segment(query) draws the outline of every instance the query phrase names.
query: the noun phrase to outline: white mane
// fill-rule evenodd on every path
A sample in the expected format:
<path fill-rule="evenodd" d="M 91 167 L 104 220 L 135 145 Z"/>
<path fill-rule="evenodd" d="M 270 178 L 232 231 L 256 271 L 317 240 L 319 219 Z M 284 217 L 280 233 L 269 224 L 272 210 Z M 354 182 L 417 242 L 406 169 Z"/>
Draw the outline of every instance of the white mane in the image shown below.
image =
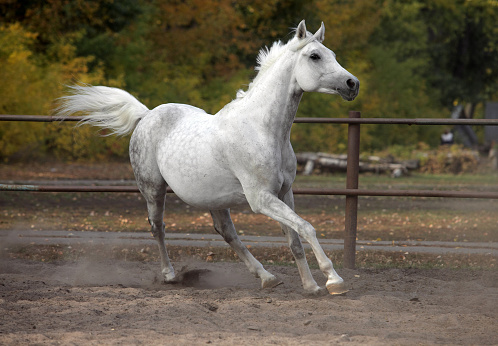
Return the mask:
<path fill-rule="evenodd" d="M 287 43 L 285 46 L 281 41 L 275 41 L 270 49 L 266 46 L 260 50 L 256 60 L 258 65 L 254 69 L 260 73 L 264 73 L 268 68 L 274 64 L 283 53 L 286 49 Z"/>
<path fill-rule="evenodd" d="M 280 40 L 273 43 L 270 49 L 266 46 L 259 51 L 256 61 L 257 63 L 255 70 L 259 72 L 253 82 L 249 84 L 249 87 L 247 91 L 243 91 L 242 89 L 238 90 L 236 94 L 237 98 L 243 98 L 259 77 L 267 71 L 287 50 L 296 51 L 300 50 L 309 43 L 315 40 L 315 38 L 311 32 L 307 32 L 307 38 L 305 39 L 299 40 L 295 38 L 292 39 L 285 44 L 283 44 Z"/>

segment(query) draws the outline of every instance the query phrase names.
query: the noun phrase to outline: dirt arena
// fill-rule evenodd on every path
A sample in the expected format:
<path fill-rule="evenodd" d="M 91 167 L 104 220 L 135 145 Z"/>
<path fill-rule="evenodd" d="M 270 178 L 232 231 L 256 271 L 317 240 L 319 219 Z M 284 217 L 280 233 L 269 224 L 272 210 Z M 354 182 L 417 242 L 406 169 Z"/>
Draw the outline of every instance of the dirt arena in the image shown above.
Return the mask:
<path fill-rule="evenodd" d="M 158 281 L 159 265 L 154 256 L 124 260 L 112 258 L 111 249 L 104 255 L 86 254 L 72 262 L 60 254 L 44 263 L 41 257 L 27 256 L 38 260 L 13 259 L 6 250 L 6 243 L 0 243 L 0 345 L 202 345 L 207 344 L 230 345 L 316 345 L 344 343 L 348 345 L 498 345 L 498 272 L 494 269 L 379 269 L 337 270 L 351 289 L 346 295 L 312 297 L 304 295 L 296 266 L 267 266 L 268 270 L 280 277 L 284 284 L 270 290 L 260 290 L 259 283 L 240 262 L 174 262 L 175 268 L 210 270 L 197 278 L 193 276 L 182 285 L 164 285 Z M 46 195 L 31 195 L 13 202 L 4 196 L 4 205 L 16 211 L 0 220 L 5 229 L 28 229 L 31 224 L 40 225 L 41 214 L 37 220 L 28 219 L 34 211 L 59 210 L 53 219 L 61 219 L 61 211 L 65 205 L 76 218 L 67 220 L 70 224 L 82 223 L 93 210 L 111 210 L 114 219 L 124 211 L 144 210 L 143 200 L 109 197 L 66 197 L 49 206 Z M 90 167 L 62 164 L 39 167 L 21 167 L 0 164 L 0 174 L 5 179 L 131 179 L 132 174 L 128 164 Z M 457 207 L 480 212 L 497 209 L 491 201 L 478 204 L 474 201 Z M 441 205 L 428 204 L 431 200 L 408 200 L 403 207 L 438 209 Z M 148 229 L 144 212 L 137 214 L 133 230 L 140 225 Z M 322 286 L 326 280 L 317 269 L 312 272 Z M 175 203 L 170 203 L 178 215 L 188 214 Z M 45 229 L 68 229 L 57 224 L 48 224 Z M 315 195 L 312 200 L 314 209 L 322 208 Z M 411 235 L 414 240 L 428 236 L 419 232 Z M 493 241 L 493 239 L 470 238 L 470 241 Z M 469 265 L 468 261 L 461 260 L 459 268 Z M 327 199 L 327 208 L 331 208 L 331 201 Z M 389 210 L 392 206 L 377 206 Z"/>
<path fill-rule="evenodd" d="M 148 344 L 215 344 L 224 345 L 247 344 L 333 344 L 337 343 L 379 345 L 459 344 L 474 345 L 496 345 L 498 338 L 498 276 L 496 271 L 429 269 L 338 270 L 347 282 L 351 290 L 345 295 L 312 297 L 303 294 L 296 268 L 291 266 L 271 266 L 267 268 L 282 279 L 283 284 L 271 290 L 260 290 L 258 280 L 250 275 L 242 263 L 210 262 L 175 263 L 176 269 L 186 265 L 190 269 L 209 269 L 198 278 L 192 277 L 182 285 L 164 285 L 157 281 L 158 263 L 89 258 L 76 262 L 44 262 L 4 258 L 0 259 L 0 345 L 68 344 L 79 345 Z M 313 273 L 320 284 L 324 284 L 324 277 L 315 269 Z"/>

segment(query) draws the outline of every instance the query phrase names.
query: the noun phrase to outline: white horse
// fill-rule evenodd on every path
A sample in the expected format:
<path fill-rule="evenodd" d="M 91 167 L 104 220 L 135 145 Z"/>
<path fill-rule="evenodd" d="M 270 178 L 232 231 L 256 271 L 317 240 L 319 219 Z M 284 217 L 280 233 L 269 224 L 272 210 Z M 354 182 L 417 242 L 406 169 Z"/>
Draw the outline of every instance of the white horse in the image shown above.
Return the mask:
<path fill-rule="evenodd" d="M 286 45 L 276 41 L 272 47 L 261 50 L 258 57 L 258 74 L 246 92 L 239 91 L 236 98 L 213 116 L 198 108 L 189 105 L 169 103 L 150 110 L 127 92 L 119 89 L 100 86 L 73 86 L 73 94 L 62 98 L 63 103 L 58 111 L 61 116 L 83 111 L 86 122 L 110 129 L 116 134 L 122 135 L 133 132 L 130 143 L 130 158 L 138 186 L 147 203 L 151 231 L 159 245 L 162 273 L 165 282 L 175 282 L 175 273 L 166 250 L 163 218 L 166 187 L 170 186 L 177 196 L 189 205 L 210 210 L 216 230 L 246 264 L 251 273 L 260 278 L 263 288 L 273 287 L 282 283 L 264 268 L 240 241 L 230 217 L 230 207 L 248 203 L 254 212 L 266 215 L 279 222 L 295 258 L 305 292 L 317 293 L 322 290 L 311 275 L 299 235 L 311 245 L 321 270 L 327 279 L 326 286 L 330 294 L 340 294 L 347 291 L 342 278 L 335 271 L 332 263 L 317 241 L 315 228 L 294 212 L 294 200 L 291 188 L 296 172 L 296 159 L 290 141 L 290 131 L 303 92 L 317 92 L 340 95 L 345 100 L 352 101 L 359 93 L 359 80 L 338 64 L 334 53 L 322 44 L 325 30 L 323 23 L 315 34 L 309 33 L 303 20 L 298 26 L 294 36 Z"/>

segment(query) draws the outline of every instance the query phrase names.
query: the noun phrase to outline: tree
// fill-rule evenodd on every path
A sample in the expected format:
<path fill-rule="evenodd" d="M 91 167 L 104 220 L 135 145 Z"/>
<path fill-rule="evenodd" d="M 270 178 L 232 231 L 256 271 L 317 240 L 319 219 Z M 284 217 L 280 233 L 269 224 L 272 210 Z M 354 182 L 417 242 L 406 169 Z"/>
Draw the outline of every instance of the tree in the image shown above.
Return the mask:
<path fill-rule="evenodd" d="M 94 57 L 87 63 L 90 72 L 103 66 L 105 72 L 111 78 L 117 78 L 113 73 L 113 61 L 120 36 L 120 31 L 129 26 L 140 12 L 140 3 L 133 0 L 106 1 L 96 0 L 25 0 L 23 1 L 0 1 L 0 13 L 5 23 L 19 23 L 29 31 L 37 34 L 34 48 L 37 53 L 46 54 L 49 64 L 51 57 L 50 53 L 57 54 L 53 47 L 61 40 L 70 39 L 76 48 L 76 55 L 80 57 Z"/>
<path fill-rule="evenodd" d="M 290 23 L 298 23 L 301 19 L 297 20 L 300 11 L 307 2 L 300 0 L 287 1 L 277 0 L 267 1 L 195 0 L 179 1 L 159 0 L 147 5 L 149 9 L 143 11 L 136 24 L 129 32 L 135 40 L 127 42 L 123 52 L 133 50 L 136 58 L 127 62 L 125 81 L 129 86 L 153 106 L 167 102 L 181 102 L 193 104 L 213 113 L 235 97 L 235 91 L 248 83 L 253 71 L 258 50 L 265 45 L 269 45 L 284 33 L 288 32 Z M 139 44 L 144 50 L 140 53 L 137 49 Z M 140 37 L 136 36 L 140 32 Z"/>
<path fill-rule="evenodd" d="M 379 22 L 369 39 L 370 43 L 367 56 L 372 65 L 368 75 L 370 92 L 376 96 L 377 102 L 368 113 L 372 117 L 414 118 L 419 117 L 438 117 L 441 109 L 435 100 L 439 97 L 438 91 L 427 87 L 425 73 L 430 67 L 430 63 L 426 23 L 421 16 L 422 5 L 416 1 L 392 0 L 384 2 Z M 376 125 L 369 128 L 370 140 L 366 147 L 372 150 L 378 150 L 387 146 L 398 145 L 415 145 L 420 141 L 424 141 L 432 145 L 437 145 L 439 140 L 439 129 L 432 127 L 407 127 L 403 125 Z"/>
<path fill-rule="evenodd" d="M 254 67 L 259 49 L 278 40 L 286 41 L 291 37 L 290 28 L 305 18 L 310 29 L 317 28 L 323 20 L 327 28 L 324 44 L 334 50 L 340 63 L 361 80 L 360 96 L 353 102 L 343 102 L 337 97 L 318 94 L 304 94 L 298 113 L 301 117 L 346 117 L 349 110 L 361 110 L 364 117 L 439 117 L 455 104 L 470 103 L 473 110 L 476 104 L 498 94 L 498 29 L 496 22 L 498 7 L 493 0 L 353 0 L 241 0 L 28 0 L 22 1 L 0 0 L 0 77 L 11 82 L 0 87 L 0 112 L 13 114 L 48 113 L 52 106 L 51 100 L 63 94 L 61 85 L 80 81 L 121 87 L 131 92 L 150 108 L 168 102 L 188 103 L 214 113 L 235 97 L 236 90 L 246 87 L 255 74 Z M 48 152 L 65 158 L 126 156 L 126 141 L 95 141 L 92 129 L 80 128 L 76 134 L 69 128 L 23 124 L 23 129 L 4 123 L 0 129 L 0 157 L 7 158 L 22 152 Z M 362 149 L 372 151 L 391 145 L 413 145 L 420 141 L 437 145 L 437 127 L 417 127 L 369 125 L 362 127 Z M 292 140 L 297 151 L 308 150 L 342 152 L 346 147 L 346 126 L 299 125 L 293 129 Z M 24 147 L 15 133 L 26 130 L 24 134 L 30 138 Z"/>
<path fill-rule="evenodd" d="M 468 1 L 461 0 L 453 1 L 445 1 L 425 0 L 421 2 L 421 15 L 427 26 L 428 42 L 428 51 L 431 63 L 426 74 L 430 87 L 440 91 L 440 103 L 446 107 L 451 108 L 456 103 L 468 103 L 475 104 L 487 100 L 498 91 L 498 28 L 497 24 L 498 16 L 498 7 L 495 1 L 482 0 Z"/>
<path fill-rule="evenodd" d="M 47 56 L 36 51 L 37 34 L 28 31 L 18 23 L 5 26 L 0 24 L 0 79 L 9 83 L 0 83 L 0 114 L 49 114 L 54 106 L 53 101 L 62 94 L 63 84 L 68 83 L 74 78 L 89 83 L 103 83 L 103 72 L 99 70 L 88 73 L 87 64 L 92 58 L 75 57 L 76 48 L 69 43 L 62 40 L 53 47 L 57 52 L 57 60 L 47 65 Z M 48 153 L 67 159 L 88 158 L 98 156 L 102 157 L 112 155 L 123 156 L 126 152 L 127 143 L 116 145 L 116 139 L 95 142 L 89 134 L 96 131 L 88 128 L 75 132 L 70 124 L 52 124 L 9 122 L 1 122 L 0 127 L 0 160 L 7 161 L 11 159 L 26 159 L 34 156 L 40 157 Z"/>

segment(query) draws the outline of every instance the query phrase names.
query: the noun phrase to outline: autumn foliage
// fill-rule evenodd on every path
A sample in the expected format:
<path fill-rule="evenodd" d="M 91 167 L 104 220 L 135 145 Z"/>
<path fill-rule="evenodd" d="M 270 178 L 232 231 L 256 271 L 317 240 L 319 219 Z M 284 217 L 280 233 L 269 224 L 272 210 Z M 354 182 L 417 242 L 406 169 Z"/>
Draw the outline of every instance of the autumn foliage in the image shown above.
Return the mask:
<path fill-rule="evenodd" d="M 70 0 L 22 1 L 0 0 L 0 113 L 5 114 L 50 114 L 60 96 L 64 95 L 64 85 L 78 82 L 119 87 L 131 92 L 150 108 L 169 102 L 189 103 L 214 113 L 234 98 L 237 89 L 246 88 L 255 75 L 254 67 L 258 50 L 274 41 L 290 39 L 291 28 L 305 18 L 309 29 L 316 30 L 323 20 L 327 29 L 324 43 L 336 52 L 339 62 L 361 80 L 360 96 L 350 104 L 329 95 L 305 94 L 297 116 L 312 117 L 346 117 L 348 110 L 360 110 L 364 117 L 447 117 L 451 106 L 457 103 L 478 104 L 497 96 L 498 63 L 497 2 L 490 0 L 421 0 L 413 1 L 265 0 L 243 1 L 219 0 Z M 53 157 L 68 160 L 97 160 L 127 157 L 128 138 L 97 138 L 95 129 L 87 127 L 73 128 L 73 123 L 40 124 L 3 121 L 0 125 L 0 161 Z M 378 150 L 394 144 L 401 145 L 425 142 L 432 146 L 438 145 L 440 129 L 436 127 L 366 126 L 362 128 L 362 150 L 367 151 Z M 346 145 L 346 126 L 300 125 L 294 126 L 292 139 L 295 150 L 344 152 Z"/>

